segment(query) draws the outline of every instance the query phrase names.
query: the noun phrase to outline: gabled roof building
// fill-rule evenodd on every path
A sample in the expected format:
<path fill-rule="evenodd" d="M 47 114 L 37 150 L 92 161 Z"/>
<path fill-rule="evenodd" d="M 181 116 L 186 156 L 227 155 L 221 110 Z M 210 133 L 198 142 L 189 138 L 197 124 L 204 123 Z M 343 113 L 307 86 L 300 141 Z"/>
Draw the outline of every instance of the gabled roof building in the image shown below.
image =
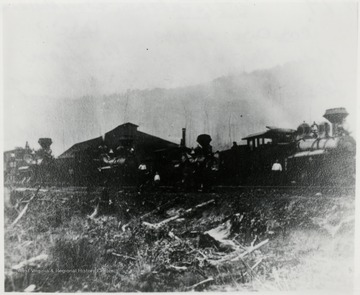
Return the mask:
<path fill-rule="evenodd" d="M 131 146 L 136 152 L 138 158 L 143 159 L 151 157 L 155 150 L 178 147 L 180 145 L 143 132 L 138 130 L 138 125 L 129 122 L 118 126 L 105 134 L 105 135 L 75 144 L 58 157 L 60 159 L 67 159 L 76 158 L 80 154 L 91 154 L 96 153 L 101 145 L 105 145 L 109 148 L 114 150 L 121 146 Z"/>

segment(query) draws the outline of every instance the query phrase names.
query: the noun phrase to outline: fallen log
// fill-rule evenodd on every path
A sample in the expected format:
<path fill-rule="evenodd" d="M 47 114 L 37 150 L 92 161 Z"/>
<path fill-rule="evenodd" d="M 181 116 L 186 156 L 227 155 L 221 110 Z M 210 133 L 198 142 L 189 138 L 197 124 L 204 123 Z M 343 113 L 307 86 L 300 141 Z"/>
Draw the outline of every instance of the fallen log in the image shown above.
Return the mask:
<path fill-rule="evenodd" d="M 181 239 L 175 235 L 171 230 L 168 234 L 169 237 L 176 240 L 181 241 L 183 240 Z"/>
<path fill-rule="evenodd" d="M 96 218 L 99 212 L 99 204 L 97 204 L 92 214 L 88 216 L 89 219 L 93 219 Z"/>
<path fill-rule="evenodd" d="M 12 267 L 12 271 L 13 270 L 17 271 L 26 266 L 31 265 L 35 263 L 40 261 L 47 260 L 48 256 L 49 255 L 43 254 L 42 254 L 35 257 L 31 258 L 16 265 Z"/>
<path fill-rule="evenodd" d="M 161 227 L 165 224 L 173 220 L 180 218 L 180 215 L 175 215 L 177 216 L 174 216 L 163 221 L 156 224 L 152 224 L 147 222 L 143 222 L 142 224 L 149 227 L 149 228 L 156 229 L 160 228 Z"/>
<path fill-rule="evenodd" d="M 154 229 L 158 229 L 169 222 L 183 217 L 197 210 L 198 209 L 207 205 L 215 202 L 215 200 L 213 199 L 206 202 L 199 204 L 192 208 L 190 208 L 184 211 L 183 213 L 175 215 L 176 216 L 171 217 L 160 222 L 155 224 L 152 224 L 147 222 L 143 222 L 142 224 L 149 227 L 150 228 Z"/>
<path fill-rule="evenodd" d="M 236 257 L 230 260 L 233 261 L 237 261 L 245 257 L 245 256 L 258 249 L 269 242 L 269 239 L 267 239 L 252 247 L 243 253 Z"/>
<path fill-rule="evenodd" d="M 252 273 L 256 267 L 261 263 L 263 259 L 262 258 L 258 260 L 260 261 L 258 261 L 251 267 L 249 268 L 251 269 L 249 269 Z M 246 272 L 245 271 L 244 276 L 248 274 L 248 272 Z"/>
<path fill-rule="evenodd" d="M 192 290 L 199 286 L 208 282 L 214 281 L 215 280 L 211 277 L 209 277 L 209 278 L 198 283 L 193 285 L 186 288 L 188 290 Z"/>
<path fill-rule="evenodd" d="M 240 247 L 232 240 L 227 239 L 231 233 L 231 227 L 232 225 L 230 219 L 224 223 L 208 231 L 204 232 L 201 241 L 207 240 L 209 242 L 207 243 L 216 242 L 218 248 L 234 250 L 239 250 Z"/>
<path fill-rule="evenodd" d="M 136 260 L 136 258 L 129 256 L 116 253 L 113 252 L 112 255 L 119 257 L 126 258 L 127 259 Z"/>
<path fill-rule="evenodd" d="M 184 271 L 188 269 L 186 266 L 180 266 L 170 265 L 166 268 L 175 270 L 180 271 Z"/>
<path fill-rule="evenodd" d="M 217 260 L 209 260 L 209 264 L 210 263 L 213 265 L 218 265 L 222 263 L 230 261 L 233 262 L 241 260 L 246 256 L 254 251 L 258 249 L 269 242 L 269 240 L 267 239 L 252 247 L 247 248 L 247 249 L 239 254 L 239 252 L 237 251 L 230 254 L 226 256 L 221 259 Z"/>
<path fill-rule="evenodd" d="M 153 210 L 149 212 L 148 212 L 136 219 L 137 220 L 141 220 L 150 215 L 161 210 L 162 209 L 166 206 L 176 201 L 179 198 L 176 198 L 163 204 L 159 206 Z M 134 220 L 131 221 L 127 223 L 122 226 L 122 231 L 125 232 L 127 227 L 132 223 L 136 221 Z"/>
<path fill-rule="evenodd" d="M 29 205 L 33 199 L 37 196 L 39 191 L 40 191 L 41 185 L 42 184 L 40 184 L 34 195 L 30 198 L 25 206 L 18 216 L 12 223 L 10 226 L 10 228 L 14 226 L 24 215 L 26 212 L 29 206 Z"/>

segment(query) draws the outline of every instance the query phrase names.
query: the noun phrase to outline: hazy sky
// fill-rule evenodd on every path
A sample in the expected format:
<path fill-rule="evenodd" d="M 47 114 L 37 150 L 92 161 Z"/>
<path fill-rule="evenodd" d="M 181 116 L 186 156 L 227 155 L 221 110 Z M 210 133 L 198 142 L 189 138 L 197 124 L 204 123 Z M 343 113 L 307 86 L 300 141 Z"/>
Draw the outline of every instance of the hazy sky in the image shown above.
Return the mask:
<path fill-rule="evenodd" d="M 26 137 L 35 146 L 38 137 L 44 136 L 33 130 L 38 126 L 46 126 L 46 115 L 43 111 L 57 100 L 63 98 L 75 98 L 85 95 L 99 95 L 125 91 L 129 89 L 142 89 L 158 87 L 168 88 L 191 85 L 209 81 L 220 76 L 245 71 L 268 68 L 291 61 L 313 59 L 333 63 L 334 75 L 339 75 L 339 79 L 356 79 L 357 5 L 353 3 L 316 3 L 278 4 L 231 2 L 225 3 L 208 1 L 194 2 L 174 2 L 164 1 L 145 3 L 131 1 L 114 3 L 92 3 L 62 4 L 58 2 L 46 4 L 4 4 L 3 9 L 3 31 L 5 150 L 17 145 L 23 145 Z M 356 93 L 340 100 L 340 105 L 347 106 L 347 100 L 354 100 Z"/>

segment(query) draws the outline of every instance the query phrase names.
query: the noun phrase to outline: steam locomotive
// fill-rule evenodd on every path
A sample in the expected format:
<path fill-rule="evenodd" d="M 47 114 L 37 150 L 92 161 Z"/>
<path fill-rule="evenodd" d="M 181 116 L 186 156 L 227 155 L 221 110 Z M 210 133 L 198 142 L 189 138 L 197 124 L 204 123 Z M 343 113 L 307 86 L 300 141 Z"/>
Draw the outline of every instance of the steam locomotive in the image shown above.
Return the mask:
<path fill-rule="evenodd" d="M 354 139 L 344 127 L 344 122 L 349 113 L 343 108 L 327 109 L 324 116 L 329 122 L 314 123 L 311 125 L 304 123 L 299 126 L 296 133 L 296 151 L 292 155 L 288 157 L 288 167 L 290 179 L 294 182 L 306 183 L 310 185 L 321 184 L 350 185 L 355 183 L 355 165 L 356 143 Z"/>
<path fill-rule="evenodd" d="M 25 185 L 39 183 L 75 185 L 112 185 L 123 184 L 134 185 L 139 184 L 139 164 L 147 168 L 147 177 L 141 177 L 143 181 L 151 182 L 152 176 L 156 171 L 161 177 L 161 183 L 187 190 L 206 190 L 212 185 L 288 185 L 292 184 L 311 185 L 353 185 L 355 181 L 355 165 L 356 143 L 354 139 L 344 127 L 344 122 L 348 114 L 344 108 L 327 109 L 323 117 L 331 123 L 323 122 L 310 124 L 304 123 L 298 126 L 297 130 L 280 128 L 268 126 L 266 131 L 245 137 L 247 144 L 241 146 L 234 143 L 233 148 L 213 153 L 210 134 L 202 134 L 197 137 L 198 146 L 194 148 L 185 147 L 185 136 L 183 128 L 183 142 L 177 147 L 167 148 L 155 151 L 151 157 L 139 157 L 130 140 L 126 139 L 122 140 L 120 145 L 114 150 L 110 148 L 103 142 L 96 151 L 82 155 L 81 160 L 77 161 L 75 166 L 70 166 L 61 159 L 54 159 L 50 147 L 53 141 L 49 138 L 39 138 L 41 148 L 36 151 L 30 149 L 27 144 L 25 149 L 19 149 L 4 153 L 5 182 L 21 183 Z M 282 168 L 281 177 L 274 182 L 272 164 L 278 161 Z M 74 174 L 74 169 L 78 169 L 79 173 Z"/>
<path fill-rule="evenodd" d="M 354 139 L 344 127 L 344 122 L 348 114 L 344 108 L 327 109 L 324 116 L 331 124 L 327 122 L 308 124 L 304 122 L 296 130 L 279 128 L 267 126 L 267 131 L 247 136 L 242 139 L 247 140 L 247 145 L 235 146 L 229 150 L 221 151 L 221 179 L 223 183 L 246 185 L 274 185 L 272 166 L 277 160 L 281 165 L 283 170 L 280 178 L 276 184 L 281 185 L 297 184 L 304 185 L 353 185 L 355 181 L 355 165 L 356 143 Z"/>
<path fill-rule="evenodd" d="M 98 147 L 101 150 L 99 160 L 94 159 L 98 166 L 98 171 L 104 181 L 109 182 L 141 185 L 142 182 L 151 182 L 154 174 L 161 175 L 161 183 L 167 185 L 188 190 L 205 190 L 209 188 L 215 172 L 218 168 L 218 157 L 213 153 L 211 143 L 211 137 L 207 134 L 202 134 L 197 137 L 198 146 L 193 149 L 186 147 L 184 143 L 177 147 L 168 148 L 155 151 L 152 158 L 147 158 L 141 159 L 130 142 L 127 144 L 122 143 L 115 151 L 104 146 Z"/>
<path fill-rule="evenodd" d="M 38 142 L 41 148 L 37 150 L 30 148 L 27 142 L 24 148 L 18 148 L 4 153 L 4 180 L 5 184 L 18 184 L 31 185 L 38 183 L 53 182 L 57 176 L 57 167 L 55 159 L 50 148 L 52 141 L 50 138 L 40 138 Z"/>

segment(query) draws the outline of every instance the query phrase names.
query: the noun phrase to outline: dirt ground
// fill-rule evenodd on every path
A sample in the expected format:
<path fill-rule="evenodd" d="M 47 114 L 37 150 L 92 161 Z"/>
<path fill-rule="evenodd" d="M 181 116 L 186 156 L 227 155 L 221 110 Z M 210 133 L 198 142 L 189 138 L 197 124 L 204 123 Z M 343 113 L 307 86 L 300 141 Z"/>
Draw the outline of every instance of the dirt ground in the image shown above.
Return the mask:
<path fill-rule="evenodd" d="M 218 189 L 210 193 L 194 193 L 170 192 L 162 188 L 141 194 L 131 190 L 71 188 L 63 189 L 52 188 L 39 190 L 6 190 L 5 195 L 5 291 L 76 292 L 138 292 L 199 291 L 302 291 L 322 290 L 338 291 L 344 294 L 353 289 L 354 253 L 355 192 L 351 189 L 296 189 L 252 188 Z M 16 220 L 26 206 L 26 211 L 22 217 Z"/>

